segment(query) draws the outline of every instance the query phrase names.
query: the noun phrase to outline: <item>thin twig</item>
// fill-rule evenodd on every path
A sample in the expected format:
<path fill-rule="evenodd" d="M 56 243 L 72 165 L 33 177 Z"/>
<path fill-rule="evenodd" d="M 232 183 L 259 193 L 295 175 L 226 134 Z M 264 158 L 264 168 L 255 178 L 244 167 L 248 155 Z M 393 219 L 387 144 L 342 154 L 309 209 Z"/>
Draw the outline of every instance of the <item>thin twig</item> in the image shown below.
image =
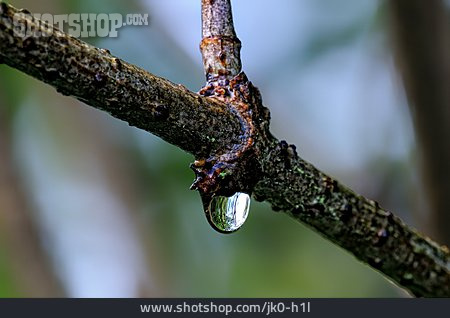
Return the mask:
<path fill-rule="evenodd" d="M 220 79 L 230 79 L 238 74 L 241 69 L 241 63 L 240 56 L 241 42 L 237 37 L 234 29 L 232 15 L 230 0 L 202 0 L 202 40 L 200 46 L 202 54 L 205 73 L 208 82 Z"/>
<path fill-rule="evenodd" d="M 209 98 L 203 98 L 116 58 L 103 50 L 97 49 L 56 30 L 47 37 L 31 37 L 24 39 L 14 35 L 12 20 L 17 10 L 0 2 L 0 58 L 7 64 L 50 84 L 67 95 L 71 95 L 94 107 L 108 111 L 112 115 L 137 127 L 151 132 L 193 154 L 197 157 L 228 149 L 240 140 L 242 131 L 240 117 L 230 111 L 226 104 Z M 407 226 L 397 217 L 383 209 L 375 202 L 354 193 L 297 156 L 294 146 L 266 135 L 264 145 L 254 153 L 260 166 L 260 174 L 251 176 L 257 181 L 253 192 L 257 199 L 269 201 L 275 210 L 282 210 L 296 219 L 312 227 L 325 237 L 353 254 L 360 260 L 380 271 L 397 283 L 418 296 L 450 297 L 450 265 L 448 249 L 433 242 Z M 43 27 L 30 17 L 26 19 L 38 31 Z M 248 87 L 244 86 L 243 95 Z M 267 124 L 263 118 L 261 124 Z"/>

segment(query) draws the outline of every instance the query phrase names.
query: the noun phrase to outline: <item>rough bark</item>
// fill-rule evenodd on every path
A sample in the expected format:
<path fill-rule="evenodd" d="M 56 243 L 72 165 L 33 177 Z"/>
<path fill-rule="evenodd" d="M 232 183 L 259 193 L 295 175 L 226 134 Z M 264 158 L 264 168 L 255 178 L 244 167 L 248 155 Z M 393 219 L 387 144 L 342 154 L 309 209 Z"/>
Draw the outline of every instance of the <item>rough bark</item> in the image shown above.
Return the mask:
<path fill-rule="evenodd" d="M 64 95 L 70 95 L 127 122 L 131 125 L 146 130 L 179 147 L 198 156 L 205 156 L 210 153 L 227 147 L 230 142 L 239 142 L 236 138 L 240 132 L 240 127 L 235 115 L 225 110 L 222 104 L 213 100 L 209 100 L 189 91 L 183 85 L 175 85 L 169 81 L 153 75 L 133 65 L 112 56 L 108 50 L 96 48 L 64 33 L 55 28 L 46 28 L 45 24 L 37 22 L 27 11 L 19 11 L 2 2 L 0 9 L 1 18 L 0 31 L 0 45 L 3 62 L 55 87 L 57 91 Z M 40 37 L 32 36 L 20 37 L 14 27 L 14 17 L 18 18 L 32 30 L 43 33 Z"/>
<path fill-rule="evenodd" d="M 246 110 L 235 105 L 230 107 L 232 100 L 199 96 L 116 58 L 104 50 L 94 48 L 57 30 L 52 30 L 47 37 L 35 37 L 21 38 L 14 34 L 12 19 L 17 10 L 3 3 L 0 7 L 0 57 L 5 63 L 54 86 L 58 91 L 75 97 L 89 105 L 107 111 L 112 115 L 132 125 L 158 135 L 163 139 L 191 153 L 197 158 L 209 158 L 224 159 L 224 155 L 237 150 L 235 146 L 242 147 L 242 137 L 247 140 L 254 138 L 251 149 L 238 153 L 243 162 L 238 170 L 250 162 L 255 172 L 248 181 L 249 190 L 257 200 L 267 200 L 275 210 L 281 210 L 296 219 L 312 227 L 324 236 L 356 256 L 361 261 L 380 271 L 417 296 L 450 297 L 450 266 L 448 249 L 435 243 L 411 229 L 397 217 L 380 207 L 376 202 L 358 195 L 298 157 L 294 146 L 274 138 L 268 131 L 268 115 L 262 107 L 258 92 L 248 81 L 238 88 L 243 95 L 250 94 L 244 99 L 249 106 Z M 43 29 L 31 16 L 25 15 L 25 19 L 37 29 Z M 214 87 L 212 95 L 222 93 Z M 255 113 L 259 114 L 260 118 L 255 118 Z M 249 152 L 250 156 L 240 156 Z"/>
<path fill-rule="evenodd" d="M 423 179 L 425 184 L 424 189 L 429 200 L 430 210 L 427 216 L 431 235 L 446 244 L 450 244 L 450 202 L 448 198 L 450 191 L 450 92 L 449 88 L 450 78 L 450 23 L 448 11 L 443 1 L 439 0 L 424 1 L 420 0 L 388 0 L 397 62 L 402 75 L 415 125 L 415 130 L 418 142 Z"/>

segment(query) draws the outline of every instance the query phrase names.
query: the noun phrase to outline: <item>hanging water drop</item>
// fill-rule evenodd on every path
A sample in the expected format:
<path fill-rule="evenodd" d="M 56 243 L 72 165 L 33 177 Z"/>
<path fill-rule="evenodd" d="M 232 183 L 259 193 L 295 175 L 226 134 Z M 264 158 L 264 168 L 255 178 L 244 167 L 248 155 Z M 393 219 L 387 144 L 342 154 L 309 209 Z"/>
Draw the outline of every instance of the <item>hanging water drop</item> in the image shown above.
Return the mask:
<path fill-rule="evenodd" d="M 243 225 L 247 218 L 250 206 L 250 197 L 247 193 L 237 192 L 235 194 L 229 197 L 223 196 L 215 196 L 206 198 L 202 198 L 207 219 L 211 226 L 216 230 L 222 233 L 230 233 L 236 231 Z"/>

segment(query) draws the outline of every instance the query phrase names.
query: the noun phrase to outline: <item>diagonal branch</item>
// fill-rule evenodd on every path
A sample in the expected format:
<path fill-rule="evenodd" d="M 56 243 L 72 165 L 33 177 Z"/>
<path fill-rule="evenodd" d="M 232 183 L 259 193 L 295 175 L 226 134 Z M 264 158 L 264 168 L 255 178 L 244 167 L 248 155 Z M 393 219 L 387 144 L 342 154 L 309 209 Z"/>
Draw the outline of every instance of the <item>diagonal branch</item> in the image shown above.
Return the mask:
<path fill-rule="evenodd" d="M 132 125 L 150 132 L 196 156 L 205 156 L 215 150 L 224 148 L 231 142 L 236 142 L 241 128 L 234 115 L 225 111 L 219 102 L 204 98 L 189 91 L 181 85 L 176 85 L 166 80 L 151 74 L 111 55 L 108 50 L 96 48 L 64 33 L 53 27 L 49 28 L 25 11 L 21 12 L 0 1 L 0 61 L 20 70 L 53 86 L 64 95 L 69 95 L 125 121 Z M 25 26 L 31 33 L 23 38 L 17 25 Z M 35 36 L 39 31 L 43 36 Z"/>
<path fill-rule="evenodd" d="M 150 132 L 198 157 L 202 157 L 229 150 L 231 146 L 240 142 L 243 131 L 241 118 L 224 103 L 214 99 L 202 97 L 118 59 L 105 50 L 95 48 L 56 29 L 51 30 L 25 13 L 20 18 L 35 30 L 44 32 L 46 36 L 30 36 L 23 38 L 15 34 L 13 22 L 18 10 L 0 2 L 0 58 L 3 62 L 53 86 L 64 94 L 73 96 L 89 105 L 107 111 L 112 115 L 132 125 Z M 277 140 L 269 134 L 261 134 L 255 154 L 260 174 L 253 176 L 254 181 L 253 192 L 256 199 L 268 201 L 275 210 L 282 210 L 295 219 L 312 227 L 327 238 L 348 251 L 361 261 L 380 271 L 417 296 L 450 297 L 450 266 L 448 249 L 433 242 L 407 226 L 397 217 L 383 209 L 375 202 L 359 195 L 337 182 L 297 156 L 294 146 Z M 263 118 L 262 123 L 269 123 Z"/>

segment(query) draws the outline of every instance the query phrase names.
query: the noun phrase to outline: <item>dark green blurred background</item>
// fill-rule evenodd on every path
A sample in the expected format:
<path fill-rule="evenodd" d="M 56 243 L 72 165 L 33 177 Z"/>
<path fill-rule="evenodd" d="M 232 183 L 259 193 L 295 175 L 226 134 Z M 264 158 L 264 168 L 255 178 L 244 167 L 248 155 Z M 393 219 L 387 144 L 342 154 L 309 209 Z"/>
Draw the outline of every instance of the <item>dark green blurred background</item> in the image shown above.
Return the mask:
<path fill-rule="evenodd" d="M 52 88 L 5 65 L 0 66 L 0 296 L 134 297 L 138 296 L 207 297 L 403 297 L 407 295 L 375 271 L 357 261 L 349 254 L 283 214 L 272 212 L 267 204 L 252 202 L 250 216 L 241 230 L 231 235 L 220 235 L 209 227 L 203 214 L 198 193 L 188 190 L 194 176 L 188 166 L 194 158 L 161 140 L 68 97 L 61 96 Z M 255 85 L 261 89 L 265 105 L 271 109 L 273 134 L 297 145 L 299 154 L 357 191 L 378 201 L 384 207 L 393 210 L 410 224 L 423 230 L 419 211 L 426 201 L 421 197 L 415 157 L 416 148 L 411 120 L 400 79 L 395 69 L 383 2 L 372 0 L 304 0 L 262 1 L 233 1 L 236 30 L 243 44 L 242 55 L 243 68 Z M 146 26 L 128 26 L 120 29 L 118 38 L 91 38 L 83 39 L 149 71 L 195 91 L 200 89 L 204 81 L 198 44 L 200 40 L 200 0 L 60 1 L 52 0 L 24 1 L 9 2 L 37 13 L 148 13 L 150 24 Z"/>

